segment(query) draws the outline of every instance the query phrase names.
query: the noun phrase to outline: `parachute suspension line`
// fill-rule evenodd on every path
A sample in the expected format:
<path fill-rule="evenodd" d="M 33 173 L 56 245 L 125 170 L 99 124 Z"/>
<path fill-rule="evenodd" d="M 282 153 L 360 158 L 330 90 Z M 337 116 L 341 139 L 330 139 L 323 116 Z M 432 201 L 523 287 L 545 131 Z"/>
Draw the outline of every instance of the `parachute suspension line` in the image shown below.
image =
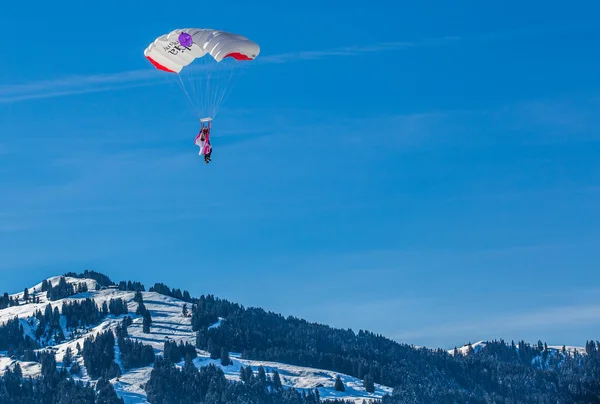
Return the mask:
<path fill-rule="evenodd" d="M 197 108 L 195 103 L 194 103 L 187 90 L 185 84 L 184 84 L 180 74 L 177 74 L 181 87 L 191 104 L 193 109 L 196 114 L 199 114 L 198 108 Z"/>
<path fill-rule="evenodd" d="M 209 75 L 209 79 L 207 82 L 207 93 L 211 95 L 206 97 L 208 104 L 206 111 L 213 118 L 218 114 L 223 103 L 227 98 L 233 89 L 234 85 L 230 85 L 235 76 L 234 84 L 240 76 L 235 74 L 239 67 L 238 62 L 230 61 L 219 62 L 217 66 L 218 70 L 214 76 L 214 80 L 210 81 L 210 72 Z"/>
<path fill-rule="evenodd" d="M 242 71 L 234 78 L 236 68 L 237 69 L 242 69 L 241 67 L 237 66 L 232 66 L 231 70 L 230 71 L 227 83 L 223 92 L 218 102 L 219 106 L 223 104 L 226 99 L 228 98 L 236 84 L 238 79 L 242 75 Z M 233 79 L 233 84 L 231 84 L 231 83 Z"/>
<path fill-rule="evenodd" d="M 202 112 L 199 110 L 200 106 L 196 98 L 195 93 L 196 95 L 195 88 L 195 83 L 193 79 L 192 72 L 193 71 L 185 69 L 186 73 L 185 78 L 185 83 L 189 83 L 187 87 L 189 87 L 188 91 L 186 94 L 191 101 L 193 101 L 195 112 L 197 114 Z"/>
<path fill-rule="evenodd" d="M 156 38 L 144 51 L 144 55 L 157 69 L 177 74 L 178 85 L 188 99 L 194 112 L 202 118 L 214 118 L 218 113 L 221 106 L 229 96 L 239 77 L 239 68 L 245 68 L 245 62 L 238 63 L 239 60 L 254 60 L 260 52 L 260 46 L 255 42 L 234 33 L 204 28 L 186 28 L 171 31 Z M 214 57 L 220 53 L 230 56 L 217 62 Z M 185 58 L 178 52 L 188 52 Z M 200 65 L 188 66 L 193 62 Z M 170 73 L 169 79 L 176 80 Z"/>
<path fill-rule="evenodd" d="M 167 81 L 172 85 L 180 88 L 186 96 L 195 115 L 199 118 L 204 118 L 209 117 L 214 119 L 224 102 L 228 99 L 239 79 L 244 73 L 245 66 L 241 66 L 239 62 L 229 61 L 222 64 L 206 66 L 198 66 L 198 69 L 183 70 L 177 74 L 177 83 L 172 82 L 174 79 L 172 75 L 166 76 Z"/>
<path fill-rule="evenodd" d="M 221 97 L 222 99 L 221 94 L 222 94 L 226 91 L 228 83 L 226 85 L 225 82 L 225 78 L 224 80 L 225 72 L 223 72 L 222 75 L 221 79 L 219 81 L 218 87 L 218 91 L 214 91 L 213 98 L 213 104 L 215 107 L 214 114 L 216 115 L 218 112 L 220 105 Z"/>
<path fill-rule="evenodd" d="M 216 81 L 215 85 L 215 89 L 213 90 L 211 102 L 212 110 L 211 108 L 211 113 L 213 117 L 217 114 L 219 107 L 217 103 L 218 95 L 222 90 L 222 77 L 219 77 Z M 218 77 L 220 72 L 217 72 Z"/>
<path fill-rule="evenodd" d="M 199 118 L 204 118 L 206 113 L 206 102 L 205 97 L 202 91 L 204 84 L 204 80 L 209 80 L 200 73 L 203 67 L 201 63 L 198 67 L 195 78 L 192 79 L 193 87 L 194 94 L 197 100 L 199 110 L 198 114 Z M 205 62 L 202 59 L 201 62 Z"/>
<path fill-rule="evenodd" d="M 237 63 L 232 61 L 230 65 L 226 65 L 221 73 L 221 78 L 217 82 L 217 90 L 213 91 L 212 97 L 213 99 L 212 104 L 214 107 L 212 114 L 213 117 L 217 115 L 219 111 L 221 106 L 233 89 L 233 85 L 231 85 L 232 80 L 236 74 L 236 70 L 239 66 Z M 220 62 L 223 63 L 228 63 L 226 62 Z"/>
<path fill-rule="evenodd" d="M 170 85 L 173 89 L 181 90 L 183 85 L 177 82 L 177 84 L 174 79 L 173 74 L 167 74 L 165 75 L 160 75 L 162 76 L 164 81 Z M 194 105 L 192 103 L 192 109 L 194 109 Z M 183 88 L 183 89 L 185 93 L 185 88 Z"/>
<path fill-rule="evenodd" d="M 195 80 L 193 80 L 194 86 L 194 92 L 198 97 L 198 102 L 200 110 L 199 113 L 199 118 L 205 118 L 207 107 L 206 99 L 204 94 L 202 92 L 203 88 L 205 84 L 204 81 L 208 81 L 210 78 L 210 76 L 205 77 L 199 72 L 198 73 Z M 205 59 L 201 59 L 198 68 L 199 71 L 202 70 L 205 66 Z"/>
<path fill-rule="evenodd" d="M 214 117 L 211 110 L 210 112 L 209 110 L 210 106 L 210 92 L 211 88 L 210 84 L 212 72 L 210 71 L 210 67 L 209 67 L 206 80 L 206 88 L 205 97 L 203 97 L 204 101 L 206 105 L 204 110 L 208 116 L 207 117 L 215 118 Z"/>

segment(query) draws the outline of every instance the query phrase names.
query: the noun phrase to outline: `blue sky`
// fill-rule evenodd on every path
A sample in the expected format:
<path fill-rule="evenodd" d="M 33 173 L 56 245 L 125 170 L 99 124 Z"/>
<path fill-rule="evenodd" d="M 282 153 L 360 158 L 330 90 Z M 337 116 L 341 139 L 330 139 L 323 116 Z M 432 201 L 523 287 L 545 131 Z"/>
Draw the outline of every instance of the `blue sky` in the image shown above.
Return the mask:
<path fill-rule="evenodd" d="M 17 2 L 2 6 L 0 33 L 13 45 L 4 47 L 0 67 L 0 292 L 16 292 L 47 277 L 69 271 L 97 270 L 119 279 L 166 283 L 196 295 L 211 293 L 241 303 L 346 328 L 368 329 L 408 343 L 449 348 L 471 341 L 498 338 L 582 345 L 600 332 L 598 263 L 600 259 L 600 57 L 597 51 L 600 31 L 595 20 L 600 8 L 595 2 L 521 2 L 425 1 L 407 5 L 393 2 L 326 2 L 309 0 L 301 3 L 267 1 L 191 2 L 165 6 L 165 2 L 29 3 L 27 14 Z M 156 36 L 178 27 L 213 27 L 245 35 L 261 44 L 260 62 L 246 71 L 221 110 L 213 128 L 213 162 L 206 167 L 192 141 L 199 127 L 183 93 L 157 77 L 142 51 Z"/>

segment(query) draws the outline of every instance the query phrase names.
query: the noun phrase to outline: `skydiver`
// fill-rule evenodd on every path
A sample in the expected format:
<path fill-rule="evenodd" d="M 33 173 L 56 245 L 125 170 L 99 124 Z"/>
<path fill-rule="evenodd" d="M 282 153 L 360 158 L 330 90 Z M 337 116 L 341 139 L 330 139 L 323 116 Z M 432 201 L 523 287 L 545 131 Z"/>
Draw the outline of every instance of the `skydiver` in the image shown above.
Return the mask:
<path fill-rule="evenodd" d="M 210 121 L 207 127 L 203 123 L 199 133 L 195 139 L 195 144 L 200 147 L 199 155 L 204 155 L 204 159 L 207 165 L 211 161 L 212 147 L 210 143 Z"/>

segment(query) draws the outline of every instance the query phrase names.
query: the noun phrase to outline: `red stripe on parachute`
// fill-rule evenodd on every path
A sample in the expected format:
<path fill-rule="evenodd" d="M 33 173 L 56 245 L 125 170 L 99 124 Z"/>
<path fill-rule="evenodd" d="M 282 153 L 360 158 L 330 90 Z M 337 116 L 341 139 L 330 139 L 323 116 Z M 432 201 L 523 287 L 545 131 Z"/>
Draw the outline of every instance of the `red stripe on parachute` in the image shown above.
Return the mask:
<path fill-rule="evenodd" d="M 146 57 L 157 69 L 168 72 L 174 73 L 176 72 L 172 70 L 167 68 L 154 60 L 151 57 L 147 56 Z"/>
<path fill-rule="evenodd" d="M 233 52 L 228 54 L 223 58 L 231 57 L 235 59 L 236 60 L 250 60 L 254 59 L 238 52 Z"/>

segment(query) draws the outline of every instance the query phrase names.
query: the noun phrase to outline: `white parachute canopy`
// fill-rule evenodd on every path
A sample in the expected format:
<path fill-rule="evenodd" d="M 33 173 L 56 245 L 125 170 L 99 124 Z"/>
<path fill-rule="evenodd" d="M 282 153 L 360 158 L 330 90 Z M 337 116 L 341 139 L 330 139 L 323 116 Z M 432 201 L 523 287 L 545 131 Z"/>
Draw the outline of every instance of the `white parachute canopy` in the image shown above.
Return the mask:
<path fill-rule="evenodd" d="M 239 62 L 255 60 L 261 50 L 258 44 L 240 35 L 212 29 L 192 28 L 178 29 L 159 37 L 145 49 L 144 55 L 157 69 L 176 77 L 179 84 L 188 98 L 199 118 L 215 117 L 221 105 L 234 85 L 242 70 Z"/>

